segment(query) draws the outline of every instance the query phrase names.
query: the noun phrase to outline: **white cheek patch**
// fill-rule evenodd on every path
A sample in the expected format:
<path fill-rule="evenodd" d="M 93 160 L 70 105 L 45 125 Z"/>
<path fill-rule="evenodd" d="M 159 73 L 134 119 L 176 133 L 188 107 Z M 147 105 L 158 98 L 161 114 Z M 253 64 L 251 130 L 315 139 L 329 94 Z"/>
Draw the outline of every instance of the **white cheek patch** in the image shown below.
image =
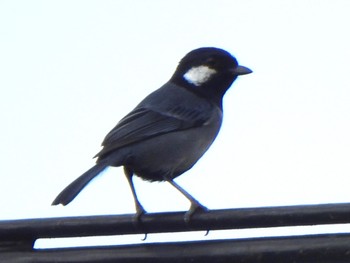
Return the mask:
<path fill-rule="evenodd" d="M 194 67 L 187 71 L 184 75 L 184 79 L 188 81 L 190 83 L 196 85 L 194 86 L 199 86 L 209 80 L 217 71 L 207 66 L 205 66 L 201 65 L 203 66 Z"/>

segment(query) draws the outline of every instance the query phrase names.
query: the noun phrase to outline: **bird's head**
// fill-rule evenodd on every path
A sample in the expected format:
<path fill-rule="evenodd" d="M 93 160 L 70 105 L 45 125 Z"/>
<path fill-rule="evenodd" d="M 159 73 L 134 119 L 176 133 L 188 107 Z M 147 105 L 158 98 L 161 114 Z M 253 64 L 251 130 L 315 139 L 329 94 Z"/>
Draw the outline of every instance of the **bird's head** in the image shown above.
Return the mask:
<path fill-rule="evenodd" d="M 211 47 L 205 47 L 203 48 L 195 49 L 187 54 L 180 62 L 175 72 L 170 81 L 178 85 L 186 88 L 202 96 L 221 102 L 223 96 L 227 90 L 238 76 L 248 74 L 253 72 L 249 68 L 239 65 L 236 59 L 231 54 L 224 50 Z"/>

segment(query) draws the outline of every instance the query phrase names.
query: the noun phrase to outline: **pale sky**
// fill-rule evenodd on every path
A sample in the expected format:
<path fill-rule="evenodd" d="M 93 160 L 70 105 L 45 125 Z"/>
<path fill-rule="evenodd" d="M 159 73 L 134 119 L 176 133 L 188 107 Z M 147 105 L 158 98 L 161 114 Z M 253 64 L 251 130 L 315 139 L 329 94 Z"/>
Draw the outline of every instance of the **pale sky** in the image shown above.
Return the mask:
<path fill-rule="evenodd" d="M 238 78 L 224 98 L 224 121 L 221 131 L 214 144 L 192 170 L 175 180 L 204 205 L 211 209 L 345 202 L 350 202 L 349 184 L 350 168 L 350 79 L 349 74 L 350 48 L 350 1 L 293 0 L 287 1 L 272 0 L 212 1 L 198 0 L 154 1 L 18 1 L 2 0 L 0 4 L 0 117 L 2 124 L 0 140 L 0 179 L 0 219 L 14 219 L 85 215 L 134 213 L 133 199 L 122 169 L 110 168 L 95 180 L 67 207 L 50 207 L 51 202 L 63 188 L 94 164 L 93 156 L 100 150 L 100 144 L 110 129 L 142 99 L 169 79 L 181 58 L 192 49 L 205 46 L 213 46 L 225 49 L 234 55 L 241 64 L 252 69 L 255 73 Z M 141 201 L 147 211 L 152 212 L 188 210 L 189 202 L 167 183 L 148 183 L 136 178 L 135 183 Z"/>

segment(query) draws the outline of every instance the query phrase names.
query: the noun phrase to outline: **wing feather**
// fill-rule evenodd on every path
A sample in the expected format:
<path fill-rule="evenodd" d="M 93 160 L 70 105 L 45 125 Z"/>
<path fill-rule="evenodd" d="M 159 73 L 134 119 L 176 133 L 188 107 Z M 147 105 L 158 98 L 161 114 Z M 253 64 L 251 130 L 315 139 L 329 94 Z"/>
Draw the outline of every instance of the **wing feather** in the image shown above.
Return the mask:
<path fill-rule="evenodd" d="M 147 108 L 141 107 L 135 109 L 123 118 L 106 136 L 102 144 L 104 148 L 94 157 L 103 157 L 112 151 L 125 146 L 163 134 L 201 126 L 207 121 L 207 118 L 200 109 L 192 109 L 180 107 L 175 107 L 164 112 L 160 112 Z"/>

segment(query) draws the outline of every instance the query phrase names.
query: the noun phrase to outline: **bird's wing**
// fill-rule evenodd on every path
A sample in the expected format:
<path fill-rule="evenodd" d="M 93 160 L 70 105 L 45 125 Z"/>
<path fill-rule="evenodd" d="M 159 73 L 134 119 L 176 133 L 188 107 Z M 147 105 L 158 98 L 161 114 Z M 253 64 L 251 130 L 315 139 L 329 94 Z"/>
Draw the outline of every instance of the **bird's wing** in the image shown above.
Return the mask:
<path fill-rule="evenodd" d="M 205 115 L 203 109 L 193 109 L 179 107 L 175 107 L 165 112 L 159 112 L 153 109 L 146 108 L 137 108 L 124 117 L 106 136 L 102 144 L 105 147 L 94 157 L 100 157 L 114 150 L 133 143 L 151 138 L 162 134 L 197 127 L 203 125 L 207 121 L 210 116 Z"/>

